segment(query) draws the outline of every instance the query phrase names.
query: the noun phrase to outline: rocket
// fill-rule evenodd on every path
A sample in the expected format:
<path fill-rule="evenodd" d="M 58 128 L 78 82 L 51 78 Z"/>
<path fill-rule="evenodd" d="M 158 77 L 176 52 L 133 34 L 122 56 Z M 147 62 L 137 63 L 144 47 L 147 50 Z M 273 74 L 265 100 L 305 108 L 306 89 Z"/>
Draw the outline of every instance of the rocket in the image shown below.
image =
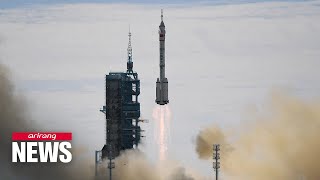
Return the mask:
<path fill-rule="evenodd" d="M 165 26 L 163 20 L 163 10 L 161 10 L 161 22 L 159 28 L 159 40 L 160 64 L 160 76 L 161 77 L 157 78 L 156 87 L 156 98 L 155 102 L 160 105 L 164 105 L 169 103 L 168 96 L 168 80 L 165 76 L 165 33 L 166 35 Z"/>

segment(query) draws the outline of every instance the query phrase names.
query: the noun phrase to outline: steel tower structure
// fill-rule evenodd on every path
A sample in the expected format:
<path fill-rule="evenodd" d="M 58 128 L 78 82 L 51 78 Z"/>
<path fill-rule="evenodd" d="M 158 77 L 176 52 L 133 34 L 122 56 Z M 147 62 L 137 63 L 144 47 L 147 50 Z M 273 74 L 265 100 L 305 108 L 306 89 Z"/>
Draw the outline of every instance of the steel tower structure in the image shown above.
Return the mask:
<path fill-rule="evenodd" d="M 102 161 L 104 159 L 109 159 L 108 167 L 110 171 L 116 166 L 112 161 L 115 157 L 119 156 L 121 151 L 129 149 L 137 148 L 140 141 L 142 131 L 138 123 L 145 121 L 139 119 L 140 115 L 140 104 L 137 97 L 140 95 L 140 81 L 138 77 L 138 73 L 133 71 L 132 51 L 131 38 L 131 33 L 129 28 L 129 39 L 127 51 L 127 68 L 126 72 L 111 72 L 105 76 L 105 85 L 106 89 L 105 93 L 106 97 L 105 104 L 100 111 L 105 114 L 106 122 L 106 142 L 101 151 L 96 151 L 96 175 L 98 175 L 98 166 Z"/>
<path fill-rule="evenodd" d="M 218 172 L 220 168 L 220 161 L 219 163 L 220 156 L 220 152 L 219 154 L 220 148 L 220 144 L 214 144 L 213 147 L 213 157 L 214 161 L 213 164 L 213 168 L 215 172 L 215 174 L 216 180 L 218 180 Z"/>

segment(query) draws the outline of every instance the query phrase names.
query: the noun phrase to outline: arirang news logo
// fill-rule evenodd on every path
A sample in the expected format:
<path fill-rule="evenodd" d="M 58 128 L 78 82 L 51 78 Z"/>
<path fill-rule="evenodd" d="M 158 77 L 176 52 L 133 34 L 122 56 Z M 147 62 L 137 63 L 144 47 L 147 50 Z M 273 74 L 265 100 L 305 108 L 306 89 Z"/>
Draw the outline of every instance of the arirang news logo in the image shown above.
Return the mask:
<path fill-rule="evenodd" d="M 66 132 L 13 132 L 12 135 L 12 162 L 49 162 L 54 163 L 58 162 L 67 163 L 71 162 L 72 158 L 72 154 L 70 150 L 71 150 L 72 146 L 70 142 L 72 139 L 72 133 Z"/>

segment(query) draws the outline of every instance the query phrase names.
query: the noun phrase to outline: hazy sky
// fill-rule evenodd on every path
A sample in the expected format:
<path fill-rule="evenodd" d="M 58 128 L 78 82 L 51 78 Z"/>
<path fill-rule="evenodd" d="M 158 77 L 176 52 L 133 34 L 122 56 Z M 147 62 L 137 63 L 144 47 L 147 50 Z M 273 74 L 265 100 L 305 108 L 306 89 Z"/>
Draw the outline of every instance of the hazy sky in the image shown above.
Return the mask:
<path fill-rule="evenodd" d="M 197 4 L 201 3 L 218 5 L 233 4 L 243 4 L 247 3 L 266 2 L 296 2 L 311 1 L 309 0 L 200 0 L 202 1 L 196 0 L 54 0 L 56 1 L 48 0 L 27 0 L 29 1 L 21 0 L 1 0 L 0 8 L 13 8 L 26 6 L 43 5 L 50 5 L 70 3 L 74 4 L 81 3 L 125 3 L 146 4 L 185 4 L 192 3 Z"/>
<path fill-rule="evenodd" d="M 18 0 L 8 1 L 0 0 L 0 62 L 10 67 L 19 91 L 24 93 L 29 101 L 31 113 L 35 120 L 47 127 L 75 132 L 75 142 L 86 145 L 94 161 L 94 150 L 101 149 L 104 143 L 104 115 L 98 111 L 104 103 L 104 75 L 110 71 L 123 71 L 126 67 L 126 55 L 128 26 L 131 25 L 134 68 L 139 74 L 141 81 L 141 109 L 143 118 L 150 119 L 150 123 L 142 126 L 146 131 L 143 149 L 151 160 L 157 160 L 157 153 L 153 130 L 152 111 L 154 107 L 155 83 L 158 73 L 158 28 L 160 21 L 160 9 L 164 7 L 164 19 L 167 31 L 166 48 L 166 71 L 169 82 L 169 95 L 172 118 L 169 151 L 169 157 L 207 176 L 212 174 L 212 163 L 199 160 L 194 150 L 194 139 L 200 129 L 214 123 L 226 129 L 235 129 L 241 123 L 246 123 L 246 111 L 252 107 L 261 108 L 266 101 L 270 92 L 275 89 L 281 89 L 306 99 L 320 96 L 320 23 L 320 1 L 231 1 L 208 1 L 199 4 L 195 1 L 189 1 L 185 4 L 180 1 L 173 1 L 175 5 L 171 5 L 158 1 L 159 5 L 154 5 L 148 1 L 136 1 L 119 4 L 114 1 L 93 1 L 98 3 L 90 3 L 84 0 L 54 3 L 47 1 L 34 0 L 27 3 Z"/>

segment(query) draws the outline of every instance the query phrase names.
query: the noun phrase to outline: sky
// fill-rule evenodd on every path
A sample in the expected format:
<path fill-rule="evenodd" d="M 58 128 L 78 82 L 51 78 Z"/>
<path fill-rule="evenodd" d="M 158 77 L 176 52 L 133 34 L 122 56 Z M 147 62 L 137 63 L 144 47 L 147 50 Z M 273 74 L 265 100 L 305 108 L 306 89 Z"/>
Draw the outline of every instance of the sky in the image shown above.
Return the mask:
<path fill-rule="evenodd" d="M 309 0 L 200 0 L 202 1 L 196 0 L 119 0 L 66 0 L 54 0 L 56 1 L 48 0 L 27 0 L 29 1 L 21 0 L 1 0 L 0 8 L 13 8 L 29 6 L 40 5 L 53 5 L 69 3 L 69 4 L 86 3 L 103 3 L 101 4 L 110 3 L 122 3 L 143 4 L 164 4 L 162 5 L 171 4 L 181 5 L 190 4 L 208 4 L 215 5 L 236 4 L 254 3 L 263 2 L 292 2 L 297 1 L 295 2 L 311 1 Z"/>
<path fill-rule="evenodd" d="M 142 118 L 149 119 L 149 123 L 142 126 L 146 131 L 142 149 L 153 162 L 158 158 L 154 135 L 155 124 L 152 120 L 152 111 L 154 107 L 155 83 L 158 73 L 158 28 L 160 21 L 160 9 L 164 7 L 164 21 L 166 25 L 166 71 L 169 82 L 169 104 L 172 114 L 168 157 L 207 176 L 212 176 L 211 162 L 198 159 L 194 144 L 195 138 L 200 129 L 212 124 L 216 124 L 225 129 L 233 129 L 247 121 L 245 114 L 251 107 L 262 108 L 271 92 L 275 90 L 285 91 L 306 99 L 312 99 L 320 96 L 320 35 L 320 1 L 228 1 L 208 1 L 204 3 L 175 1 L 171 3 L 155 1 L 159 4 L 153 4 L 148 1 L 117 2 L 113 1 L 94 1 L 89 2 L 84 0 L 54 3 L 36 0 L 26 2 L 17 0 L 9 1 L 0 0 L 0 63 L 7 65 L 10 69 L 18 91 L 24 94 L 28 101 L 31 115 L 38 123 L 50 128 L 75 132 L 75 142 L 88 146 L 88 153 L 94 157 L 94 150 L 101 149 L 104 142 L 104 115 L 98 111 L 104 105 L 104 75 L 111 71 L 124 71 L 126 67 L 126 51 L 128 40 L 128 27 L 131 26 L 134 68 L 139 74 L 141 81 L 141 93 L 140 97 Z"/>

